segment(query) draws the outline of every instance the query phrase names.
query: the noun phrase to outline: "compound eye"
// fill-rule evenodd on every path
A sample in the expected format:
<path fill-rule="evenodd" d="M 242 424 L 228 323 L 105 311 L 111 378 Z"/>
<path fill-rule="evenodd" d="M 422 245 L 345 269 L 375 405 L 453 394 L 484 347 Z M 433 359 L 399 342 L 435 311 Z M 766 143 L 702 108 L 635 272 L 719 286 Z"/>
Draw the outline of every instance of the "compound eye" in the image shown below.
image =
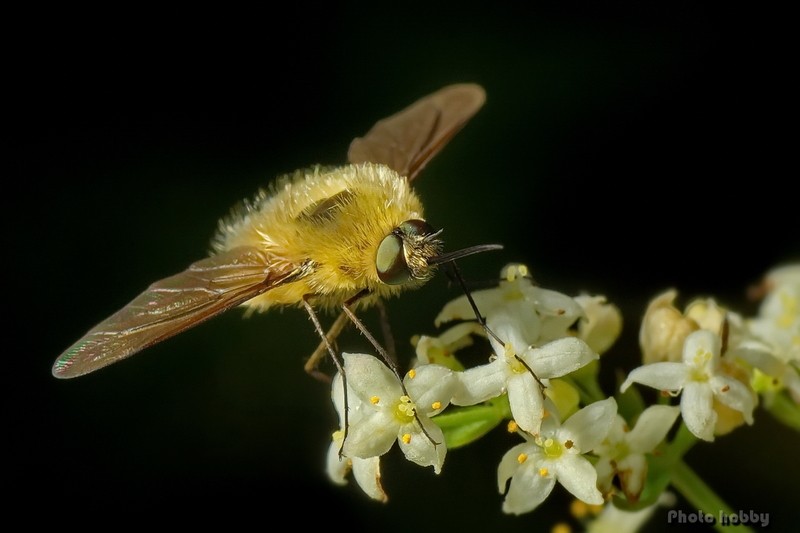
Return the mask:
<path fill-rule="evenodd" d="M 405 235 L 424 236 L 433 234 L 434 232 L 433 228 L 425 221 L 416 219 L 404 221 L 398 228 L 398 230 Z"/>
<path fill-rule="evenodd" d="M 407 282 L 412 279 L 411 273 L 406 262 L 403 246 L 403 239 L 398 235 L 393 233 L 385 237 L 378 248 L 376 259 L 376 266 L 379 279 L 384 283 L 391 285 L 399 285 Z"/>

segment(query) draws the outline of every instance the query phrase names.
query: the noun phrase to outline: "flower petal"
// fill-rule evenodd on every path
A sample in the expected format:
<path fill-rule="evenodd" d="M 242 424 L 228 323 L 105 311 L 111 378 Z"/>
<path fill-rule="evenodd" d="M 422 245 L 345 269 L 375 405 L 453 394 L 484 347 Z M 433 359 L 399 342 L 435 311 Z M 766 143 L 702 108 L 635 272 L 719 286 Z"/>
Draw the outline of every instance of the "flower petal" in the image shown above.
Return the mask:
<path fill-rule="evenodd" d="M 602 457 L 602 455 L 594 466 L 597 474 L 597 487 L 604 493 L 609 493 L 612 489 L 613 478 L 616 472 L 610 457 Z"/>
<path fill-rule="evenodd" d="M 647 463 L 644 454 L 634 453 L 628 455 L 617 463 L 617 468 L 621 485 L 624 492 L 630 501 L 636 502 L 643 489 L 647 473 Z"/>
<path fill-rule="evenodd" d="M 370 403 L 370 397 L 399 397 L 403 394 L 399 380 L 389 368 L 374 356 L 365 354 L 359 354 L 343 353 L 344 367 L 347 384 L 361 402 Z"/>
<path fill-rule="evenodd" d="M 342 432 L 337 431 L 334 435 L 326 457 L 326 470 L 329 477 L 333 482 L 339 485 L 345 485 L 347 482 L 346 477 L 351 468 L 352 462 L 350 458 L 346 457 L 341 457 L 339 453 L 342 441 Z"/>
<path fill-rule="evenodd" d="M 452 403 L 456 405 L 474 405 L 503 394 L 506 390 L 506 382 L 509 371 L 508 365 L 503 358 L 498 358 L 491 362 L 456 374 L 458 381 L 458 386 L 453 394 Z"/>
<path fill-rule="evenodd" d="M 357 423 L 351 423 L 348 429 L 343 450 L 344 456 L 366 458 L 382 455 L 389 451 L 397 437 L 397 430 L 400 424 L 389 410 L 374 410 L 367 416 L 362 417 Z"/>
<path fill-rule="evenodd" d="M 563 456 L 559 461 L 553 461 L 552 467 L 559 483 L 563 485 L 567 490 L 579 499 L 587 503 L 595 505 L 599 505 L 603 503 L 603 497 L 597 487 L 597 472 L 590 462 L 585 458 L 578 454 L 571 454 Z"/>
<path fill-rule="evenodd" d="M 636 368 L 630 372 L 626 380 L 622 385 L 620 390 L 624 393 L 632 383 L 636 382 L 659 390 L 672 391 L 677 391 L 681 389 L 687 381 L 689 370 L 688 366 L 682 363 L 664 362 L 646 364 Z"/>
<path fill-rule="evenodd" d="M 404 381 L 408 394 L 412 398 L 420 412 L 428 415 L 443 410 L 450 402 L 453 395 L 459 387 L 458 379 L 452 371 L 444 366 L 432 365 L 422 365 L 415 368 L 413 373 L 406 374 Z M 433 408 L 434 403 L 438 403 L 439 407 Z"/>
<path fill-rule="evenodd" d="M 753 395 L 748 387 L 736 379 L 720 375 L 716 375 L 711 378 L 709 382 L 715 398 L 723 404 L 737 411 L 741 412 L 745 420 L 749 425 L 753 425 L 753 412 L 755 405 Z"/>
<path fill-rule="evenodd" d="M 470 320 L 475 319 L 474 311 L 466 296 L 461 296 L 449 302 L 448 302 L 434 320 L 435 325 L 438 327 L 443 323 L 455 320 Z M 470 293 L 477 306 L 485 316 L 488 311 L 503 303 L 503 296 L 500 289 L 488 289 Z"/>
<path fill-rule="evenodd" d="M 520 301 L 514 301 L 496 309 L 491 315 L 487 315 L 487 325 L 505 344 L 512 347 L 515 354 L 523 353 L 533 344 L 537 342 L 540 336 L 540 321 L 533 308 Z M 496 354 L 501 357 L 506 354 L 506 346 L 499 345 L 495 338 L 491 337 L 490 342 Z"/>
<path fill-rule="evenodd" d="M 508 480 L 512 477 L 520 466 L 519 460 L 520 454 L 531 454 L 537 448 L 526 441 L 516 445 L 506 452 L 501 459 L 499 464 L 497 473 L 498 489 L 501 494 L 506 493 L 507 484 Z"/>
<path fill-rule="evenodd" d="M 679 406 L 653 405 L 644 410 L 639 417 L 634 428 L 628 433 L 626 439 L 629 447 L 632 451 L 642 453 L 649 453 L 660 443 L 661 443 L 681 412 Z"/>
<path fill-rule="evenodd" d="M 682 355 L 683 362 L 687 365 L 696 367 L 709 368 L 713 369 L 719 358 L 720 350 L 720 339 L 718 335 L 710 331 L 701 329 L 693 332 L 688 335 L 685 340 Z M 710 352 L 711 358 L 707 359 L 703 357 L 698 358 L 698 354 L 704 354 Z"/>
<path fill-rule="evenodd" d="M 713 408 L 713 394 L 711 389 L 706 383 L 688 382 L 682 393 L 680 406 L 683 419 L 688 429 L 696 436 L 701 439 L 708 441 L 714 441 L 714 430 L 716 423 L 717 415 Z"/>
<path fill-rule="evenodd" d="M 614 397 L 610 398 L 592 403 L 578 411 L 568 419 L 558 431 L 558 439 L 563 442 L 570 439 L 579 453 L 586 453 L 599 446 L 609 433 L 617 415 L 617 405 Z"/>
<path fill-rule="evenodd" d="M 531 511 L 540 505 L 552 491 L 555 484 L 556 478 L 552 473 L 542 476 L 535 462 L 529 458 L 526 462 L 519 466 L 512 478 L 508 491 L 504 500 L 502 508 L 505 513 L 517 515 Z"/>
<path fill-rule="evenodd" d="M 436 474 L 440 473 L 446 454 L 447 449 L 442 430 L 426 417 L 420 415 L 419 419 L 425 429 L 424 433 L 416 421 L 402 426 L 397 436 L 399 445 L 407 459 L 422 466 L 433 466 Z"/>
<path fill-rule="evenodd" d="M 520 355 L 525 362 L 536 374 L 539 378 L 546 379 L 563 376 L 586 365 L 590 362 L 599 358 L 598 354 L 593 351 L 584 340 L 573 337 L 565 337 L 547 343 L 539 348 L 532 348 Z"/>
<path fill-rule="evenodd" d="M 512 415 L 516 423 L 523 430 L 536 435 L 540 430 L 541 422 L 544 415 L 543 406 L 543 398 L 541 388 L 531 374 L 527 373 L 512 375 L 508 380 L 508 398 Z"/>
<path fill-rule="evenodd" d="M 352 470 L 354 478 L 362 490 L 371 498 L 378 501 L 384 502 L 388 501 L 388 497 L 383 488 L 381 483 L 380 464 L 380 457 L 373 457 L 366 459 L 353 458 Z"/>

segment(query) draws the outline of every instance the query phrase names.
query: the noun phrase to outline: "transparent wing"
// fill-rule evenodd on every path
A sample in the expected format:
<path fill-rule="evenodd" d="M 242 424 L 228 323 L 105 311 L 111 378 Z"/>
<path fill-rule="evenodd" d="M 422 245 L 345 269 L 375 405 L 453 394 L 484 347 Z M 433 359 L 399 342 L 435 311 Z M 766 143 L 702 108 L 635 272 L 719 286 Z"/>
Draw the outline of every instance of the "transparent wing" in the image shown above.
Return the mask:
<path fill-rule="evenodd" d="M 376 123 L 365 136 L 354 139 L 349 147 L 348 158 L 349 163 L 373 162 L 385 164 L 412 181 L 424 167 L 485 103 L 485 91 L 477 84 L 457 84 L 445 87 L 419 100 L 403 110 Z"/>
<path fill-rule="evenodd" d="M 240 247 L 193 263 L 183 272 L 156 282 L 123 308 L 93 328 L 55 360 L 52 371 L 56 378 L 72 378 L 91 372 L 134 354 L 145 348 L 185 330 L 279 285 L 292 281 L 300 275 L 300 268 L 289 267 L 281 269 L 269 264 L 267 256 L 254 247 Z"/>

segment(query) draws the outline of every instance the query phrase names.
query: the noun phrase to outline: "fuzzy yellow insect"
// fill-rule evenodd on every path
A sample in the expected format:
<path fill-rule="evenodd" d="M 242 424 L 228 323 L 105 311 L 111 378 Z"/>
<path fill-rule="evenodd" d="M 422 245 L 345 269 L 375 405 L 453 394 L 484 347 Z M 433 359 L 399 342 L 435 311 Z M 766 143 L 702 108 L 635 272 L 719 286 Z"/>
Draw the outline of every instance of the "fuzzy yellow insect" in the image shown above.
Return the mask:
<path fill-rule="evenodd" d="M 484 89 L 471 83 L 447 86 L 378 123 L 363 137 L 354 139 L 348 151 L 348 164 L 340 167 L 314 167 L 279 179 L 272 187 L 245 202 L 220 222 L 220 229 L 212 241 L 213 255 L 192 264 L 184 271 L 155 283 L 120 310 L 90 330 L 55 361 L 52 374 L 60 379 L 80 376 L 127 357 L 233 307 L 243 305 L 254 311 L 264 311 L 273 306 L 305 306 L 323 341 L 305 368 L 312 372 L 324 347 L 335 358 L 331 343 L 349 317 L 364 332 L 351 308 L 371 305 L 406 289 L 419 287 L 432 276 L 436 265 L 479 251 L 499 248 L 494 245 L 477 246 L 443 255 L 440 235 L 425 222 L 422 205 L 410 185 L 426 164 L 484 104 Z M 313 309 L 343 311 L 326 335 Z"/>

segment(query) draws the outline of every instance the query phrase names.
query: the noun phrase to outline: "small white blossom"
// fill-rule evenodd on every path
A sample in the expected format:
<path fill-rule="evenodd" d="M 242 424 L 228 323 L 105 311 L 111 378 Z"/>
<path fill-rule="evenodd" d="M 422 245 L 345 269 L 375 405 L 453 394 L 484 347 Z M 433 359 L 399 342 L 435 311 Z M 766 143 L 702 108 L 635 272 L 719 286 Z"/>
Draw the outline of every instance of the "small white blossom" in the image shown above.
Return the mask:
<path fill-rule="evenodd" d="M 436 473 L 440 472 L 446 453 L 446 447 L 442 431 L 429 419 L 446 408 L 458 384 L 457 379 L 449 369 L 438 365 L 423 365 L 408 372 L 401 383 L 390 369 L 376 358 L 369 355 L 344 353 L 343 357 L 348 389 L 348 402 L 355 406 L 349 419 L 349 425 L 342 452 L 347 457 L 365 459 L 382 455 L 389 451 L 396 439 L 407 459 L 423 466 L 433 466 Z"/>
<path fill-rule="evenodd" d="M 727 357 L 735 361 L 742 361 L 754 369 L 751 383 L 757 392 L 768 396 L 781 390 L 786 389 L 794 402 L 800 405 L 800 373 L 796 367 L 776 355 L 774 347 L 757 339 L 743 339 L 728 351 Z"/>
<path fill-rule="evenodd" d="M 717 415 L 713 408 L 714 400 L 736 411 L 740 412 L 748 424 L 753 424 L 752 414 L 755 404 L 751 391 L 741 382 L 721 372 L 720 357 L 720 338 L 708 330 L 698 330 L 688 335 L 683 345 L 682 362 L 662 362 L 645 365 L 632 370 L 621 387 L 622 393 L 634 382 L 665 391 L 682 391 L 680 404 L 682 417 L 688 429 L 697 437 L 709 441 L 713 441 Z"/>
<path fill-rule="evenodd" d="M 584 311 L 584 317 L 578 321 L 578 336 L 586 342 L 597 354 L 603 354 L 610 348 L 620 335 L 622 328 L 622 315 L 617 307 L 607 302 L 605 296 L 578 295 L 574 299 Z"/>
<path fill-rule="evenodd" d="M 790 265 L 771 272 L 767 277 L 767 285 L 768 291 L 760 307 L 758 317 L 748 320 L 746 325 L 750 333 L 771 347 L 772 354 L 786 363 L 800 363 L 800 265 Z"/>
<path fill-rule="evenodd" d="M 642 359 L 645 364 L 668 361 L 673 362 L 680 361 L 685 339 L 692 332 L 700 328 L 693 319 L 687 317 L 674 305 L 674 301 L 677 296 L 677 291 L 671 289 L 653 298 L 649 303 L 642 321 L 639 333 L 639 342 L 642 352 Z"/>
<path fill-rule="evenodd" d="M 526 266 L 519 264 L 512 264 L 505 267 L 501 273 L 501 280 L 497 288 L 472 292 L 472 297 L 480 312 L 488 320 L 499 310 L 506 310 L 512 305 L 520 321 L 525 323 L 530 338 L 529 343 L 537 342 L 541 343 L 568 336 L 568 329 L 584 314 L 581 306 L 573 299 L 561 293 L 534 286 Z M 461 296 L 445 305 L 434 321 L 437 326 L 444 322 L 455 320 L 471 320 L 475 318 L 474 312 L 466 296 Z"/>
<path fill-rule="evenodd" d="M 555 415 L 548 417 L 542 425 L 541 433 L 535 437 L 522 432 L 526 441 L 510 449 L 503 457 L 498 468 L 498 486 L 501 493 L 506 492 L 502 511 L 512 514 L 520 514 L 531 511 L 541 504 L 551 492 L 557 481 L 575 496 L 586 503 L 598 505 L 603 503 L 603 496 L 596 486 L 597 478 L 596 470 L 583 454 L 590 452 L 606 437 L 616 414 L 617 406 L 613 397 L 584 407 L 574 414 L 562 426 Z"/>
<path fill-rule="evenodd" d="M 486 336 L 482 326 L 476 322 L 462 322 L 446 330 L 439 337 L 421 336 L 416 343 L 417 364 L 438 364 L 454 370 L 463 370 L 463 366 L 454 356 L 455 352 L 473 344 L 472 335 Z"/>
<path fill-rule="evenodd" d="M 566 337 L 551 341 L 538 348 L 531 345 L 529 340 L 533 334 L 530 321 L 521 320 L 514 311 L 515 305 L 509 304 L 501 309 L 497 308 L 487 321 L 489 328 L 506 341 L 503 346 L 494 339 L 490 339 L 496 355 L 493 361 L 467 370 L 458 374 L 462 386 L 454 394 L 453 403 L 457 405 L 474 405 L 507 392 L 513 417 L 520 428 L 531 433 L 538 433 L 543 415 L 543 392 L 536 378 L 546 384 L 548 379 L 563 376 L 600 357 L 583 341 L 574 337 Z"/>
<path fill-rule="evenodd" d="M 629 431 L 624 419 L 618 414 L 607 437 L 595 450 L 599 457 L 595 467 L 598 473 L 598 487 L 605 493 L 611 492 L 613 478 L 616 474 L 629 501 L 637 501 L 645 483 L 647 472 L 647 463 L 645 455 L 652 452 L 663 440 L 680 413 L 680 408 L 671 406 L 655 405 L 644 410 L 640 415 L 634 428 Z"/>

